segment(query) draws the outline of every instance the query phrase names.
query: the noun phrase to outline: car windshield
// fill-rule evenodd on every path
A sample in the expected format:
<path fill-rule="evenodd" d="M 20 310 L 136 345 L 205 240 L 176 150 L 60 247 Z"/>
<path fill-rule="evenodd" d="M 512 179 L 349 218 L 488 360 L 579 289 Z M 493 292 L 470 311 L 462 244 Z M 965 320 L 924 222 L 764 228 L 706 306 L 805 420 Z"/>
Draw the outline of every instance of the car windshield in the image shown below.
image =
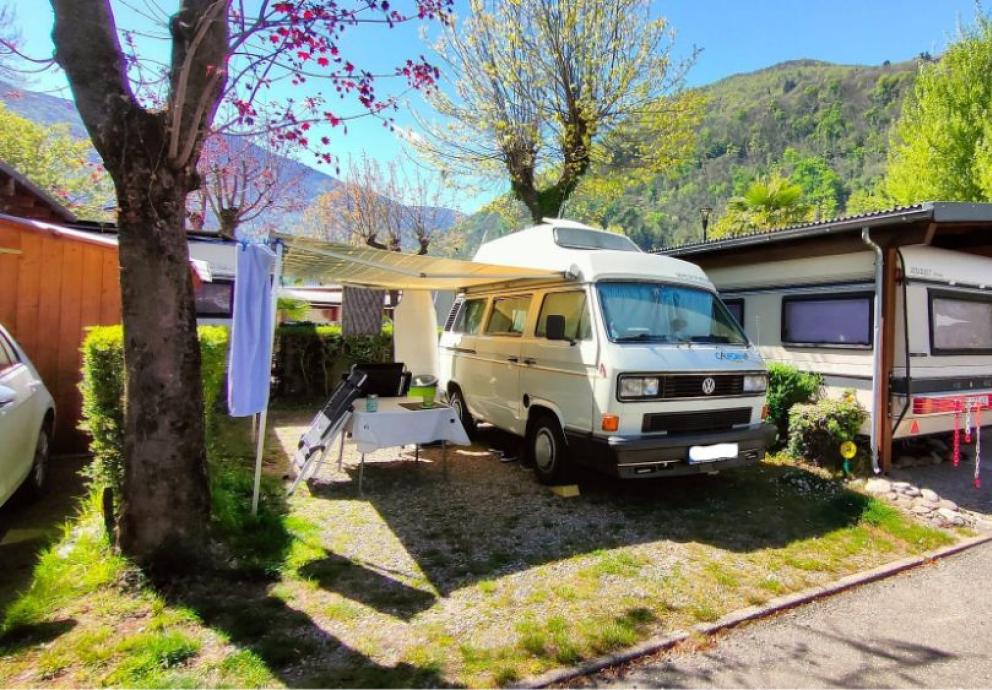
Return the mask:
<path fill-rule="evenodd" d="M 617 342 L 703 343 L 743 345 L 747 344 L 747 339 L 723 303 L 714 294 L 704 290 L 688 287 L 646 282 L 607 282 L 597 285 L 606 326 L 610 338 Z"/>

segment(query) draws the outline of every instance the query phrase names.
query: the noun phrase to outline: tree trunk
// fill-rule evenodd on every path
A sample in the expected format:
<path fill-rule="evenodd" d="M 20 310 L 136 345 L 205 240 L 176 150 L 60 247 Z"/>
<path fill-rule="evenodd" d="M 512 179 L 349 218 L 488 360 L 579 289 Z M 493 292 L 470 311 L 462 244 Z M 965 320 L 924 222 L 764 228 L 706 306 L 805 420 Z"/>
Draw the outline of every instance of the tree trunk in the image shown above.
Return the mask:
<path fill-rule="evenodd" d="M 384 300 L 385 291 L 350 287 L 345 286 L 343 291 L 342 310 L 342 332 L 344 336 L 357 335 L 374 335 L 381 332 Z"/>
<path fill-rule="evenodd" d="M 143 564 L 164 567 L 187 566 L 204 553 L 210 505 L 206 463 L 200 358 L 188 250 L 184 228 L 186 187 L 184 177 L 150 165 L 141 151 L 135 151 L 128 171 L 119 182 L 119 243 L 126 375 L 125 466 L 121 514 L 118 525 L 118 540 L 122 550 Z"/>

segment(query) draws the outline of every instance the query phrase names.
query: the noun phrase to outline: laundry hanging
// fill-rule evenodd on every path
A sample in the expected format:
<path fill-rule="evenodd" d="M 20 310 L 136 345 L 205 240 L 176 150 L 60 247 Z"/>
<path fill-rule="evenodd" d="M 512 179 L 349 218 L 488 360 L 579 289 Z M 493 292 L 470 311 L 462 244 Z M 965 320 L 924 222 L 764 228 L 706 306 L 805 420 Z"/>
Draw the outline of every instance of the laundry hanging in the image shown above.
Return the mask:
<path fill-rule="evenodd" d="M 265 245 L 242 243 L 238 247 L 234 293 L 233 320 L 228 377 L 228 403 L 231 416 L 247 416 L 262 412 L 268 405 L 272 348 L 272 313 L 271 309 L 272 271 L 276 254 Z"/>

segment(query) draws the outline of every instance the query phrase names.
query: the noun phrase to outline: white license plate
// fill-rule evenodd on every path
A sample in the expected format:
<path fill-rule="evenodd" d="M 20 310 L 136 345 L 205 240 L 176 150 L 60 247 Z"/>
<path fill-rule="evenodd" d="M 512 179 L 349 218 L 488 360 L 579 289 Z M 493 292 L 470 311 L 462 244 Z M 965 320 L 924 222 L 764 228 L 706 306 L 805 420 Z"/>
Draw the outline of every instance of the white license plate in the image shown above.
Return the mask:
<path fill-rule="evenodd" d="M 726 459 L 731 459 L 737 457 L 739 451 L 738 444 L 734 443 L 725 443 L 706 446 L 691 446 L 689 449 L 689 463 L 702 463 L 713 462 Z"/>

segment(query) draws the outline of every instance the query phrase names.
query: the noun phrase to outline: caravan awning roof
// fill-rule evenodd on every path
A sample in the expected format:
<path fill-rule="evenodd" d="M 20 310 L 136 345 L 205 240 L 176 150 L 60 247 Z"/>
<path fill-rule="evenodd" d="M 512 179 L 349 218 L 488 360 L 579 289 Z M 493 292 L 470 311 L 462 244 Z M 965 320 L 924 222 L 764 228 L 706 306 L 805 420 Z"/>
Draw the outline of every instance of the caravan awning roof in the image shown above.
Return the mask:
<path fill-rule="evenodd" d="M 354 246 L 295 236 L 279 235 L 285 245 L 283 273 L 286 277 L 318 282 L 387 289 L 449 290 L 522 279 L 560 279 L 563 273 L 430 256 L 401 253 L 360 246 Z"/>

